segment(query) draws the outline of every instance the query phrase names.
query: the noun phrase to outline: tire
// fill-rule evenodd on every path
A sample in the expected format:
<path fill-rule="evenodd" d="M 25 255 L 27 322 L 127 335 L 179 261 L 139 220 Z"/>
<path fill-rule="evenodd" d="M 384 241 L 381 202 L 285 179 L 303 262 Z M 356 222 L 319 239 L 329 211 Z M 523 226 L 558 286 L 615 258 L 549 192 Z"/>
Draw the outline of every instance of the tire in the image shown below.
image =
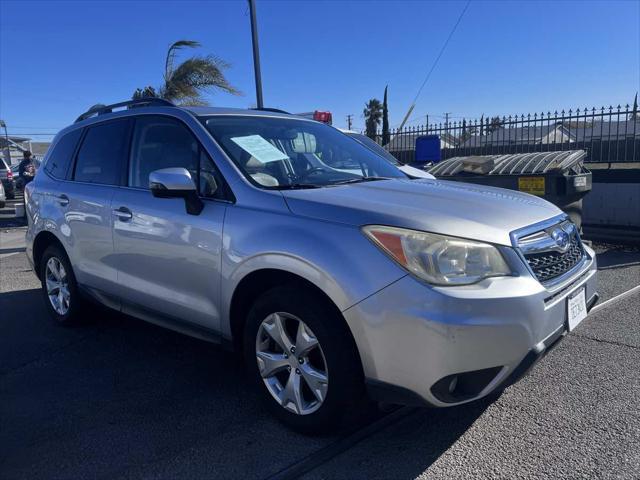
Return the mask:
<path fill-rule="evenodd" d="M 40 260 L 40 274 L 43 297 L 47 309 L 52 318 L 59 324 L 65 326 L 77 325 L 80 321 L 83 301 L 80 296 L 77 284 L 73 270 L 67 255 L 61 247 L 56 245 L 50 245 L 45 251 Z M 48 287 L 48 280 L 50 285 L 58 283 L 58 306 L 63 306 L 60 308 L 56 308 L 55 301 L 50 298 Z M 62 279 L 61 282 L 57 280 L 53 270 L 50 266 L 57 265 L 61 266 L 58 272 Z M 68 301 L 62 301 L 60 297 L 64 297 L 64 293 L 60 294 L 61 289 L 60 286 L 66 286 L 68 294 Z M 55 289 L 50 291 L 55 293 Z"/>
<path fill-rule="evenodd" d="M 293 429 L 307 434 L 319 434 L 334 430 L 347 418 L 354 419 L 350 414 L 363 398 L 364 386 L 361 364 L 354 342 L 344 319 L 326 299 L 304 286 L 291 284 L 273 288 L 260 296 L 250 309 L 244 331 L 243 346 L 246 366 L 251 379 L 267 407 L 275 417 Z M 288 351 L 288 361 L 277 355 L 285 356 L 284 351 L 272 337 L 270 331 L 277 327 L 276 312 L 292 344 L 298 347 L 298 352 Z M 280 370 L 274 375 L 264 380 L 258 362 L 258 354 L 262 360 L 266 354 L 276 357 Z M 294 388 L 286 389 L 290 385 L 295 385 L 298 381 L 301 401 L 288 401 Z M 319 346 L 305 353 L 316 338 Z M 301 322 L 304 326 L 303 337 L 297 337 Z M 280 399 L 275 398 L 277 389 L 282 388 Z M 322 373 L 326 374 L 326 385 L 320 380 Z M 263 362 L 262 372 L 270 371 Z M 320 387 L 314 391 L 311 387 L 312 383 Z"/>

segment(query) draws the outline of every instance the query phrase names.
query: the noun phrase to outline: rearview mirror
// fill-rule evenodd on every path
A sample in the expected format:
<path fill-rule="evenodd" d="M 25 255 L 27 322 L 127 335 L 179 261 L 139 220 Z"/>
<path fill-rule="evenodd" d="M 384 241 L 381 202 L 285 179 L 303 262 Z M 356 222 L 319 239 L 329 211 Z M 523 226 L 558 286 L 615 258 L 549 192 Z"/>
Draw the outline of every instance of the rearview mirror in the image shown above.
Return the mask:
<path fill-rule="evenodd" d="M 184 168 L 166 168 L 153 171 L 149 176 L 149 187 L 153 196 L 159 198 L 183 198 L 185 202 L 186 212 L 192 215 L 199 215 L 204 207 L 203 203 L 199 198 L 195 183 L 193 181 L 190 172 Z"/>

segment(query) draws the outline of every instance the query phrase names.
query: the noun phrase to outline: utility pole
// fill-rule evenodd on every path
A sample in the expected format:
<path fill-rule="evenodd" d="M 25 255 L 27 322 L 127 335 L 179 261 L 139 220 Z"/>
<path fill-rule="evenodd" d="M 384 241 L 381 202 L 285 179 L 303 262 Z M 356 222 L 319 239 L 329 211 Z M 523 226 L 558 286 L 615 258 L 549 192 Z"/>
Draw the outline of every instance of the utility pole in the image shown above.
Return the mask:
<path fill-rule="evenodd" d="M 11 164 L 10 150 L 9 145 L 9 141 L 6 124 L 7 123 L 2 120 L 0 120 L 0 127 L 4 127 L 5 139 L 6 145 L 4 151 L 4 155 L 7 165 Z"/>
<path fill-rule="evenodd" d="M 348 114 L 347 116 L 347 120 L 348 130 L 351 130 L 352 128 L 352 124 L 353 114 Z"/>
<path fill-rule="evenodd" d="M 445 128 L 448 129 L 448 127 L 449 121 L 448 123 L 449 115 L 453 112 L 446 112 L 444 113 L 445 119 Z"/>
<path fill-rule="evenodd" d="M 251 23 L 252 36 L 253 52 L 254 68 L 256 91 L 256 96 L 257 108 L 259 109 L 263 108 L 263 104 L 262 87 L 260 65 L 259 53 L 258 36 L 256 14 L 255 0 L 248 0 L 249 4 Z"/>

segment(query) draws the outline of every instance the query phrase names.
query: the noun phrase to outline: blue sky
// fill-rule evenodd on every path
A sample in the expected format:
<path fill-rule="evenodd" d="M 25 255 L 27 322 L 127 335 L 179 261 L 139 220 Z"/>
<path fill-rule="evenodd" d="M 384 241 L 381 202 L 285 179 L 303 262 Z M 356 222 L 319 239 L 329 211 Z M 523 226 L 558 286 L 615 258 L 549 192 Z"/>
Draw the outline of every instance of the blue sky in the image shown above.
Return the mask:
<path fill-rule="evenodd" d="M 10 134 L 52 133 L 69 124 L 80 113 L 97 102 L 108 103 L 128 99 L 137 86 L 160 85 L 167 46 L 177 39 L 196 39 L 204 45 L 196 53 L 218 55 L 233 65 L 226 73 L 230 82 L 245 93 L 240 98 L 217 92 L 208 98 L 213 105 L 247 108 L 255 103 L 249 17 L 246 1 L 105 1 L 45 2 L 0 0 L 0 117 L 6 121 Z M 451 119 L 512 114 L 629 103 L 640 88 L 640 1 L 533 2 L 485 1 L 473 0 L 420 97 L 411 117 L 415 125 L 429 112 L 431 121 L 442 121 L 442 113 L 451 111 Z M 265 105 L 296 112 L 325 109 L 333 112 L 335 126 L 345 127 L 347 114 L 354 114 L 354 127 L 363 128 L 362 109 L 369 98 L 381 98 L 388 83 L 391 126 L 399 124 L 466 2 L 408 1 L 285 1 L 257 0 Z M 35 139 L 48 139 L 47 135 L 28 135 Z"/>

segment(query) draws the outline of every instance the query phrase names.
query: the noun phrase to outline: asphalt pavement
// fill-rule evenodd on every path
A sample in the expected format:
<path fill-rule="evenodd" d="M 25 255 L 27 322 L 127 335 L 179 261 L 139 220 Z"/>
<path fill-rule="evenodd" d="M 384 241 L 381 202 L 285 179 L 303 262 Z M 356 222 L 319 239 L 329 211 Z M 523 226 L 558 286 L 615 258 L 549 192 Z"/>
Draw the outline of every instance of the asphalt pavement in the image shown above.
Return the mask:
<path fill-rule="evenodd" d="M 24 233 L 20 226 L 0 221 L 0 479 L 37 478 L 229 478 L 258 479 L 276 476 L 292 464 L 314 464 L 304 478 L 386 479 L 391 478 L 640 478 L 640 292 L 608 304 L 594 312 L 519 383 L 507 389 L 500 398 L 442 410 L 412 409 L 386 423 L 373 413 L 363 425 L 364 434 L 349 442 L 349 431 L 326 437 L 308 437 L 293 433 L 271 418 L 252 394 L 237 357 L 214 346 L 96 306 L 88 310 L 85 324 L 74 329 L 55 326 L 47 316 L 37 281 L 19 245 L 11 244 Z M 640 252 L 635 248 L 596 245 L 599 260 L 601 303 L 640 284 Z M 323 462 L 312 461 L 323 451 Z"/>

